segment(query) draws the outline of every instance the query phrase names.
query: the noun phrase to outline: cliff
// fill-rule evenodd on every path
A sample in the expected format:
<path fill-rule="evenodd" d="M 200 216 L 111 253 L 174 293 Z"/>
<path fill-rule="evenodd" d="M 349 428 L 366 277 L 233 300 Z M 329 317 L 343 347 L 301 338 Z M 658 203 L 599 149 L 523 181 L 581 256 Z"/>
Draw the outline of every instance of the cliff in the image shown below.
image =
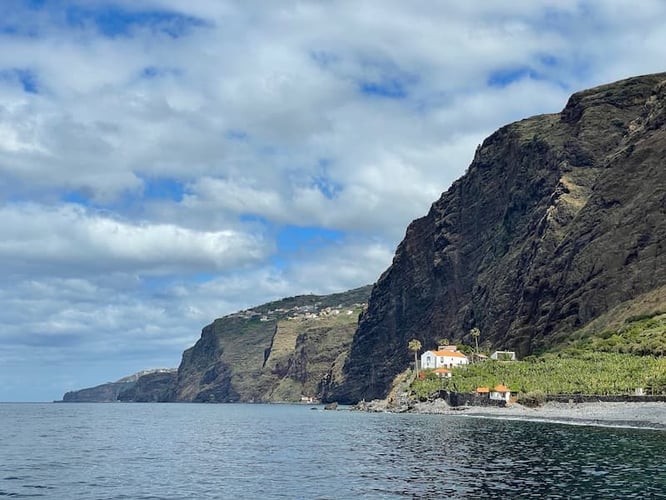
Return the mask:
<path fill-rule="evenodd" d="M 666 73 L 633 78 L 573 94 L 561 113 L 537 116 L 502 127 L 480 145 L 465 175 L 435 202 L 426 216 L 410 224 L 391 264 L 373 288 L 366 313 L 362 315 L 345 363 L 329 372 L 323 398 L 347 402 L 385 397 L 394 376 L 406 368 L 413 356 L 406 348 L 409 339 L 418 338 L 425 348 L 433 347 L 441 337 L 472 343 L 468 331 L 475 326 L 481 330 L 481 341 L 526 355 L 548 348 L 610 311 L 622 309 L 635 311 L 666 306 L 666 128 Z"/>
<path fill-rule="evenodd" d="M 118 400 L 125 402 L 164 402 L 169 401 L 172 389 L 176 381 L 177 373 L 175 369 L 173 370 L 157 371 L 143 375 L 131 386 L 120 391 L 118 395 Z"/>
<path fill-rule="evenodd" d="M 98 386 L 71 391 L 65 393 L 62 400 L 64 402 L 114 402 L 118 400 L 118 394 L 125 389 L 130 387 L 135 383 L 109 382 Z"/>
<path fill-rule="evenodd" d="M 134 387 L 139 386 L 142 397 L 149 398 L 145 401 L 157 401 L 160 395 L 159 393 L 148 396 L 148 390 L 155 390 L 155 380 L 170 381 L 172 384 L 175 377 L 175 369 L 156 369 L 154 370 L 145 370 L 126 377 L 122 378 L 117 381 L 103 384 L 93 387 L 74 391 L 70 391 L 64 394 L 62 402 L 115 402 L 121 400 L 133 400 L 126 395 L 133 394 Z"/>
<path fill-rule="evenodd" d="M 318 398 L 322 379 L 341 356 L 345 355 L 349 349 L 359 316 L 370 293 L 370 285 L 346 292 L 324 296 L 306 295 L 284 299 L 220 318 L 204 328 L 200 338 L 193 347 L 184 352 L 175 384 L 168 399 L 175 401 L 216 402 L 247 402 L 300 401 L 301 397 Z"/>
<path fill-rule="evenodd" d="M 63 402 L 162 402 L 175 401 L 198 402 L 298 402 L 303 397 L 318 399 L 321 393 L 322 381 L 333 367 L 340 367 L 349 348 L 360 315 L 366 304 L 372 286 L 365 286 L 353 290 L 324 296 L 306 295 L 286 298 L 219 318 L 203 329 L 200 339 L 184 353 L 178 370 L 170 369 L 143 371 L 117 381 L 66 393 Z"/>

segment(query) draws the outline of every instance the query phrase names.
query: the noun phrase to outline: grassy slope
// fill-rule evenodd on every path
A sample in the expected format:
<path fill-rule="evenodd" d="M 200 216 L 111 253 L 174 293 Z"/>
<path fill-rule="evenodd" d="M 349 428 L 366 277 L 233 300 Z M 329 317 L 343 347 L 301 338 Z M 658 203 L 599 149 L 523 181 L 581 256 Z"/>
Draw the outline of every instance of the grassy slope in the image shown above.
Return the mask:
<path fill-rule="evenodd" d="M 263 313 L 280 308 L 287 309 L 298 306 L 302 306 L 318 304 L 322 308 L 331 307 L 335 307 L 341 304 L 363 303 L 367 301 L 373 285 L 367 285 L 347 291 L 323 296 L 315 295 L 303 295 L 285 298 L 258 306 L 253 307 L 252 310 Z"/>
<path fill-rule="evenodd" d="M 573 333 L 556 335 L 550 338 L 550 342 L 547 346 L 548 350 L 560 350 L 564 347 L 570 347 L 587 338 L 596 338 L 605 336 L 609 332 L 615 332 L 626 329 L 627 325 L 634 323 L 642 317 L 649 318 L 656 316 L 660 313 L 666 312 L 666 286 L 662 286 L 631 300 L 618 305 Z"/>

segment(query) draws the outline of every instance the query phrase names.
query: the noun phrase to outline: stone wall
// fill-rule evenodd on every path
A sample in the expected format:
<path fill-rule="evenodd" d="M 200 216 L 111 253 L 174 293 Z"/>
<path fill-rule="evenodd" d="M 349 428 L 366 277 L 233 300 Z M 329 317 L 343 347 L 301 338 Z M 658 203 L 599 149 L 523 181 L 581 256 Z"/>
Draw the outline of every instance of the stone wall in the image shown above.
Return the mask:
<path fill-rule="evenodd" d="M 482 395 L 475 393 L 460 393 L 444 391 L 440 391 L 439 397 L 445 400 L 451 407 L 466 406 L 486 406 L 505 407 L 507 403 L 503 400 L 498 400 L 490 399 L 488 395 Z"/>

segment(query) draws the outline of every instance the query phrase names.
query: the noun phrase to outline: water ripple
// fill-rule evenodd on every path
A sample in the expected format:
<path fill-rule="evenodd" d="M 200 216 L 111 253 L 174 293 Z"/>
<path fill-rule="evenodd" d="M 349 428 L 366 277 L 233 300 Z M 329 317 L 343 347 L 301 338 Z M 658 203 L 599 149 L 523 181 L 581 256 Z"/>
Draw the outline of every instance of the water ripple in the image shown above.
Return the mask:
<path fill-rule="evenodd" d="M 0 460 L 0 497 L 23 498 L 30 496 L 73 499 L 290 498 L 536 498 L 666 498 L 666 433 L 643 430 L 578 427 L 532 422 L 475 419 L 453 416 L 370 414 L 347 412 L 310 412 L 309 407 L 284 405 L 85 405 L 4 405 L 0 405 L 0 425 L 13 431 L 2 437 Z"/>

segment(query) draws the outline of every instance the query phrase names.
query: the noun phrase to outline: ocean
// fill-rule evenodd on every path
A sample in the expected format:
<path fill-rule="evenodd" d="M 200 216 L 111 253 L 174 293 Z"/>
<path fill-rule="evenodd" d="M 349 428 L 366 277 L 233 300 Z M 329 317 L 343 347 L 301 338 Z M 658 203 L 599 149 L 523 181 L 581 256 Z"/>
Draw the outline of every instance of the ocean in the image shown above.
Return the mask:
<path fill-rule="evenodd" d="M 666 498 L 666 433 L 652 430 L 582 427 L 550 423 L 484 419 L 445 415 L 387 414 L 315 410 L 306 405 L 102 404 L 4 404 L 0 404 L 0 498 L 107 499 L 273 499 L 448 498 Z"/>

